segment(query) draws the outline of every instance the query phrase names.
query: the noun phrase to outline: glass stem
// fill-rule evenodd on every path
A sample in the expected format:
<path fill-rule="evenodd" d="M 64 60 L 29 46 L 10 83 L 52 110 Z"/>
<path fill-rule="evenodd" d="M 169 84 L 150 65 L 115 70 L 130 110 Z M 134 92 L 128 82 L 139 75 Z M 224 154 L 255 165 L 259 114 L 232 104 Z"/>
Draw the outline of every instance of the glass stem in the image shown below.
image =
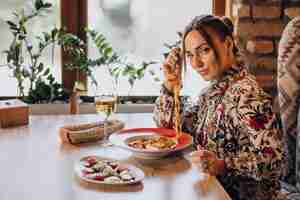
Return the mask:
<path fill-rule="evenodd" d="M 107 142 L 108 138 L 107 126 L 108 124 L 108 119 L 109 118 L 105 117 L 104 122 L 104 141 Z"/>

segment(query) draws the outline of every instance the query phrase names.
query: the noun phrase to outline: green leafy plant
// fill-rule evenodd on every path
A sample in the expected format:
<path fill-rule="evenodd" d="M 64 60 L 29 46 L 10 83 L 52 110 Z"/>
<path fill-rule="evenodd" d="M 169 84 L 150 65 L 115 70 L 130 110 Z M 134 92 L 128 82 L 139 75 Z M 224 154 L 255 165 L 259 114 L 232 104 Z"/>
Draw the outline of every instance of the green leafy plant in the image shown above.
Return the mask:
<path fill-rule="evenodd" d="M 158 63 L 153 61 L 145 62 L 145 61 L 140 64 L 133 63 L 126 60 L 114 50 L 111 44 L 109 43 L 104 35 L 94 30 L 90 29 L 86 29 L 86 32 L 93 42 L 96 48 L 98 49 L 99 57 L 91 63 L 98 65 L 103 65 L 107 67 L 109 74 L 113 77 L 115 86 L 116 88 L 119 83 L 120 77 L 126 77 L 130 85 L 129 94 L 132 90 L 137 80 L 144 78 L 146 72 L 149 66 Z"/>
<path fill-rule="evenodd" d="M 13 39 L 8 50 L 4 51 L 6 57 L 7 65 L 12 71 L 13 76 L 16 77 L 19 94 L 23 100 L 29 103 L 51 102 L 57 100 L 67 100 L 68 95 L 63 86 L 57 82 L 51 72 L 50 67 L 45 65 L 41 60 L 41 58 L 47 48 L 52 47 L 52 66 L 54 63 L 54 49 L 57 45 L 61 46 L 70 57 L 70 61 L 66 66 L 70 71 L 75 69 L 79 72 L 82 72 L 93 78 L 90 66 L 94 66 L 93 61 L 88 58 L 85 49 L 87 48 L 85 43 L 78 37 L 62 29 L 54 28 L 50 31 L 41 33 L 33 38 L 37 43 L 37 45 L 33 45 L 33 41 L 29 39 L 30 37 L 28 31 L 30 22 L 37 17 L 47 14 L 52 6 L 52 4 L 44 2 L 43 0 L 36 0 L 34 3 L 34 9 L 26 15 L 24 10 L 13 13 L 15 20 L 7 22 L 10 31 L 13 36 Z M 25 81 L 29 81 L 29 87 L 28 94 L 25 96 L 24 85 Z M 29 61 L 24 58 L 29 58 Z"/>
<path fill-rule="evenodd" d="M 63 89 L 62 85 L 58 83 L 55 79 L 51 73 L 47 77 L 48 83 L 39 78 L 36 82 L 35 84 L 35 88 L 31 91 L 25 99 L 26 102 L 31 103 L 38 103 L 51 102 L 57 100 L 65 101 L 68 97 L 69 96 L 67 92 Z"/>
<path fill-rule="evenodd" d="M 124 64 L 123 68 L 122 66 L 115 66 L 109 69 L 111 75 L 118 81 L 120 76 L 127 77 L 127 79 L 130 85 L 130 88 L 128 94 L 129 96 L 131 92 L 132 91 L 137 80 L 142 80 L 140 79 L 144 78 L 146 71 L 150 65 L 155 64 L 158 62 L 151 61 L 149 62 L 142 62 L 141 64 L 137 64 L 128 62 L 129 63 L 122 63 Z M 151 72 L 149 71 L 150 75 L 152 72 L 151 70 Z"/>
<path fill-rule="evenodd" d="M 63 87 L 55 81 L 53 76 L 50 72 L 50 68 L 46 66 L 40 60 L 45 50 L 50 46 L 54 49 L 55 44 L 59 41 L 64 32 L 61 30 L 56 28 L 52 29 L 49 33 L 43 32 L 40 36 L 36 36 L 34 39 L 38 41 L 37 46 L 33 46 L 32 42 L 29 38 L 28 29 L 29 23 L 36 17 L 46 14 L 50 11 L 52 4 L 45 2 L 42 0 L 36 0 L 34 3 L 34 9 L 26 15 L 24 9 L 19 12 L 15 12 L 13 13 L 15 20 L 7 21 L 8 26 L 13 38 L 8 50 L 4 51 L 6 57 L 7 65 L 12 71 L 13 76 L 17 79 L 18 94 L 26 101 L 30 103 L 36 103 L 38 95 L 41 99 L 53 100 L 58 95 L 62 94 Z M 29 81 L 29 87 L 28 96 L 25 98 L 24 83 L 25 81 Z M 49 89 L 49 94 L 44 92 L 43 93 L 39 92 L 46 88 L 46 85 Z M 26 55 L 29 59 L 29 61 L 25 60 Z M 41 94 L 45 95 L 41 98 Z"/>
<path fill-rule="evenodd" d="M 102 64 L 101 63 L 95 60 L 90 59 L 86 51 L 87 47 L 87 44 L 78 37 L 70 33 L 66 33 L 61 36 L 61 37 L 59 41 L 59 45 L 61 45 L 66 53 L 68 57 L 68 63 L 63 67 L 65 67 L 69 70 L 76 70 L 78 76 L 79 76 L 79 72 L 85 73 L 86 75 L 90 77 L 93 82 L 93 83 L 97 84 L 97 82 L 92 72 L 92 68 L 100 64 Z M 77 77 L 78 81 L 79 77 Z"/>

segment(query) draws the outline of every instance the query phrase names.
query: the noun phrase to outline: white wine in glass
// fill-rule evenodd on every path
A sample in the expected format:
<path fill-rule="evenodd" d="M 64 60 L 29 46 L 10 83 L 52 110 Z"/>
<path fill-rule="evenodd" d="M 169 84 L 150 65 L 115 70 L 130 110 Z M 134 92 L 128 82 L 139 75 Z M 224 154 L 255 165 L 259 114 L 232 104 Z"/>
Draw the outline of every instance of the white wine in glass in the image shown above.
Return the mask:
<path fill-rule="evenodd" d="M 109 118 L 116 110 L 117 97 L 113 95 L 102 95 L 98 96 L 95 96 L 95 105 L 96 111 L 99 115 L 100 113 L 104 119 L 104 140 L 105 144 L 108 140 L 108 137 L 107 128 L 109 121 L 108 123 Z"/>
<path fill-rule="evenodd" d="M 108 119 L 112 113 L 114 113 L 116 109 L 116 102 L 117 98 L 115 96 L 111 95 L 104 95 L 100 96 L 96 96 L 95 98 L 95 102 L 96 112 L 99 114 L 104 113 L 105 115 L 105 121 L 108 120 Z"/>

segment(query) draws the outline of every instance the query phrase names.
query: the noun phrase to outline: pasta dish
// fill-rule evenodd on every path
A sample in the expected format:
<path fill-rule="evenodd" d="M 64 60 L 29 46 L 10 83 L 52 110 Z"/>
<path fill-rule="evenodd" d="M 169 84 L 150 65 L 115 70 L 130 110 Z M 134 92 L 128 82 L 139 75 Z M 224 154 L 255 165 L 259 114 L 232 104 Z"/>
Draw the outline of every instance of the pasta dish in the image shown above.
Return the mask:
<path fill-rule="evenodd" d="M 128 146 L 139 149 L 150 150 L 164 150 L 173 149 L 176 147 L 177 143 L 171 138 L 161 136 L 157 136 L 157 137 L 144 138 L 140 138 L 132 141 L 128 143 Z"/>

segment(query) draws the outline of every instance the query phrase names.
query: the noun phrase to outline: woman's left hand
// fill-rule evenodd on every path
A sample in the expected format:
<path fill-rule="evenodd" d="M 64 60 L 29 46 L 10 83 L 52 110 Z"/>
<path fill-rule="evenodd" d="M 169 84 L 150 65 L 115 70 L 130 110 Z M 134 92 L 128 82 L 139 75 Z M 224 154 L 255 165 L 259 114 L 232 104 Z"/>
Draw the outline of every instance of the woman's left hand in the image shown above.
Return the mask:
<path fill-rule="evenodd" d="M 202 150 L 198 150 L 191 153 L 191 159 L 192 163 L 196 165 L 199 170 L 200 171 L 205 173 L 209 173 L 209 174 L 214 176 L 223 174 L 225 170 L 225 164 L 223 160 L 218 159 L 215 153 L 211 151 L 200 149 Z"/>

